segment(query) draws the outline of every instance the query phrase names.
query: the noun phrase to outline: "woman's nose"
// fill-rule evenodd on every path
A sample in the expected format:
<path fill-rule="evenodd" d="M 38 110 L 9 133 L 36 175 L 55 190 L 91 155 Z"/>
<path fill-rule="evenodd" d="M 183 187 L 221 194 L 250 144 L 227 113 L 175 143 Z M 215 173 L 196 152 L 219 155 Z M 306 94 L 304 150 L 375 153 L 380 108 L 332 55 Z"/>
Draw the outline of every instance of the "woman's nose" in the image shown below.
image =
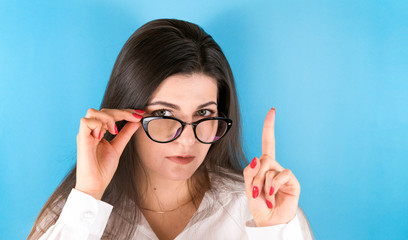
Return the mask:
<path fill-rule="evenodd" d="M 178 142 L 184 145 L 190 145 L 194 144 L 196 140 L 193 128 L 193 126 L 189 125 L 188 125 L 184 127 L 184 129 L 181 134 L 176 140 Z"/>

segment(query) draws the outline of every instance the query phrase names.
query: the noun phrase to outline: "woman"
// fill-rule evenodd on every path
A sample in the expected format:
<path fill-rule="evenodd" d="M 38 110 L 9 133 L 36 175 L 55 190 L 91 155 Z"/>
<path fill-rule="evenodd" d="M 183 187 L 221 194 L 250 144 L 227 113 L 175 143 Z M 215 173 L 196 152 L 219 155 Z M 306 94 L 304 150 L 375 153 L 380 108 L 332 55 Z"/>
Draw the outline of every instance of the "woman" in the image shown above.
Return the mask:
<path fill-rule="evenodd" d="M 77 164 L 49 199 L 41 211 L 28 238 L 33 239 L 135 239 L 234 239 L 261 238 L 275 239 L 292 238 L 313 238 L 306 219 L 298 204 L 300 186 L 295 176 L 287 169 L 282 168 L 275 160 L 274 124 L 275 108 L 268 112 L 264 125 L 261 158 L 255 158 L 243 171 L 242 166 L 247 165 L 241 146 L 240 114 L 233 76 L 229 65 L 220 48 L 212 38 L 195 24 L 173 19 L 160 19 L 145 24 L 130 37 L 121 51 L 115 63 L 100 110 L 89 109 L 85 117 L 81 119 L 77 141 Z"/>

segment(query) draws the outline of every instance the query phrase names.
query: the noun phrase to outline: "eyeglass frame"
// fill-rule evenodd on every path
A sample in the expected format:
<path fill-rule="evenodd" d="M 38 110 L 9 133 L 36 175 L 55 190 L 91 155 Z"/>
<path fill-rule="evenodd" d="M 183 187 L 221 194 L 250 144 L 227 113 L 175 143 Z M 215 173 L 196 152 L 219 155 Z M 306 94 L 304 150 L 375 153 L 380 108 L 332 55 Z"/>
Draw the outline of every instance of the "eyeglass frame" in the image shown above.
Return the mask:
<path fill-rule="evenodd" d="M 204 144 L 212 144 L 219 141 L 221 139 L 225 136 L 230 129 L 233 123 L 232 119 L 227 118 L 223 117 L 214 117 L 204 118 L 194 122 L 190 123 L 185 122 L 177 118 L 169 116 L 147 116 L 149 117 L 144 117 L 140 120 L 142 124 L 142 126 L 145 132 L 150 139 L 155 142 L 162 143 L 168 143 L 173 141 L 180 137 L 185 128 L 186 125 L 192 125 L 193 127 L 193 131 L 196 139 L 200 142 Z M 153 139 L 150 135 L 148 131 L 148 126 L 149 122 L 158 119 L 170 119 L 178 121 L 182 126 L 181 125 L 181 130 L 176 137 L 171 140 L 167 141 L 160 141 Z M 216 140 L 212 142 L 204 142 L 202 141 L 197 137 L 196 128 L 198 124 L 208 120 L 222 120 L 226 121 L 227 124 L 227 128 L 224 133 L 223 136 Z"/>

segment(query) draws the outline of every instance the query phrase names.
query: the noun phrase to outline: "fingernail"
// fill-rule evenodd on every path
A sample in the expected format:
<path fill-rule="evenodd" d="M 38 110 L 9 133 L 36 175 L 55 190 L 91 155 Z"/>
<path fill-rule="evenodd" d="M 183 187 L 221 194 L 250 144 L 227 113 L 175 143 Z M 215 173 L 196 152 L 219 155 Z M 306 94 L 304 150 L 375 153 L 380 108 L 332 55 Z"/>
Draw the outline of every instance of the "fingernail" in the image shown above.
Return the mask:
<path fill-rule="evenodd" d="M 276 111 L 275 107 L 272 107 L 271 110 L 275 111 L 276 113 Z"/>
<path fill-rule="evenodd" d="M 273 186 L 271 186 L 269 194 L 271 196 L 272 194 L 273 196 L 274 190 Z"/>
<path fill-rule="evenodd" d="M 116 124 L 115 127 L 115 133 L 118 134 L 118 130 Z"/>
<path fill-rule="evenodd" d="M 273 209 L 271 208 L 273 207 L 271 202 L 267 200 L 266 201 L 267 205 L 269 209 Z"/>
<path fill-rule="evenodd" d="M 144 114 L 145 112 L 145 111 L 137 109 L 135 109 L 136 112 L 140 114 Z"/>
<path fill-rule="evenodd" d="M 140 119 L 142 118 L 143 117 L 135 113 L 133 113 L 133 116 L 139 119 Z"/>
<path fill-rule="evenodd" d="M 252 194 L 254 199 L 258 196 L 259 192 L 258 188 L 255 186 L 253 188 L 253 193 Z"/>
<path fill-rule="evenodd" d="M 101 130 L 98 137 L 98 140 L 100 140 L 101 136 Z"/>
<path fill-rule="evenodd" d="M 256 157 L 254 157 L 250 164 L 250 166 L 253 170 L 255 168 L 257 164 L 256 161 Z"/>

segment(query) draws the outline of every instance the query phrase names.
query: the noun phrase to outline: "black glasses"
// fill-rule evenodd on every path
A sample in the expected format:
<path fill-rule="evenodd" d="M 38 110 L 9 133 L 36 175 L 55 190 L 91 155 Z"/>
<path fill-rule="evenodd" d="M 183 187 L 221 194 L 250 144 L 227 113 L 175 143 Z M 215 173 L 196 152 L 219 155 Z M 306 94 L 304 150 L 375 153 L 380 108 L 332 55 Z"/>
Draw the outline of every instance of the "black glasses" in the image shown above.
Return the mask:
<path fill-rule="evenodd" d="M 214 117 L 206 118 L 199 120 L 195 122 L 189 123 L 184 122 L 179 119 L 173 117 L 167 116 L 151 116 L 149 117 L 145 117 L 141 119 L 142 125 L 144 130 L 149 138 L 154 141 L 160 143 L 167 143 L 173 141 L 179 137 L 183 131 L 186 125 L 192 125 L 195 136 L 198 141 L 205 144 L 211 144 L 221 139 L 228 132 L 232 125 L 232 120 L 227 118 L 221 117 Z"/>

